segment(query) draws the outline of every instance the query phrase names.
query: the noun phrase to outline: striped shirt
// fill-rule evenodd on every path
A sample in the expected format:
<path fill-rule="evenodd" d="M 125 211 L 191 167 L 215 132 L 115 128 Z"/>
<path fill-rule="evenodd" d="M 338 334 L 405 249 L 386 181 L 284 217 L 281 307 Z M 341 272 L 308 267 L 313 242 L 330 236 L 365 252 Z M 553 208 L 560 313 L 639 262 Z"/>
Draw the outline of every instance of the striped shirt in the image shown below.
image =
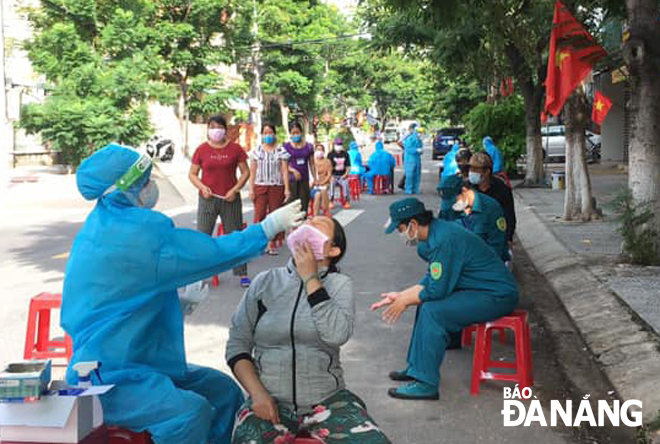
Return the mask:
<path fill-rule="evenodd" d="M 289 153 L 281 146 L 276 147 L 274 151 L 266 151 L 261 145 L 250 153 L 250 159 L 256 161 L 257 167 L 255 181 L 256 185 L 270 186 L 277 185 L 284 185 L 282 174 L 282 162 L 287 161 L 290 157 Z"/>

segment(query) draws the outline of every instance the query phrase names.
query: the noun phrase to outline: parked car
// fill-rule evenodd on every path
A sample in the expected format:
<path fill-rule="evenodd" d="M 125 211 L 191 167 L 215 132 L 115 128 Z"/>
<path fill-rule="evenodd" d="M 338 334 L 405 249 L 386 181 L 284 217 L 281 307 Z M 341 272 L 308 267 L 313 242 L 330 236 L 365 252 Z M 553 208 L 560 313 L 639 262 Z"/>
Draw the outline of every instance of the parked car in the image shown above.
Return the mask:
<path fill-rule="evenodd" d="M 565 158 L 566 147 L 565 138 L 565 125 L 541 127 L 542 140 L 542 144 L 544 152 L 544 158 Z M 586 137 L 588 161 L 598 161 L 600 157 L 601 136 L 587 130 L 585 132 Z"/>
<path fill-rule="evenodd" d="M 465 131 L 463 128 L 445 128 L 438 130 L 433 142 L 433 151 L 432 156 L 433 160 L 442 158 L 451 148 L 456 143 L 458 143 L 460 136 L 464 135 Z"/>
<path fill-rule="evenodd" d="M 398 130 L 394 127 L 386 127 L 383 133 L 384 144 L 385 143 L 393 143 L 397 141 L 398 141 L 399 135 Z"/>

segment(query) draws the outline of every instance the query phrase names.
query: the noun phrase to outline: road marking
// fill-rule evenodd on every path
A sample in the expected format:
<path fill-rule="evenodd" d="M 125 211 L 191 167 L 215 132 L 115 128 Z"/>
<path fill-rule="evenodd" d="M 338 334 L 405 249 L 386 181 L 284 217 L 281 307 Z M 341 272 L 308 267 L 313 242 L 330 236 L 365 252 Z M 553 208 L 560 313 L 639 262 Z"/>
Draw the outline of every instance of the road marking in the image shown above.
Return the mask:
<path fill-rule="evenodd" d="M 342 210 L 335 215 L 334 214 L 334 218 L 338 221 L 345 227 L 362 214 L 366 210 L 350 209 L 348 210 Z"/>

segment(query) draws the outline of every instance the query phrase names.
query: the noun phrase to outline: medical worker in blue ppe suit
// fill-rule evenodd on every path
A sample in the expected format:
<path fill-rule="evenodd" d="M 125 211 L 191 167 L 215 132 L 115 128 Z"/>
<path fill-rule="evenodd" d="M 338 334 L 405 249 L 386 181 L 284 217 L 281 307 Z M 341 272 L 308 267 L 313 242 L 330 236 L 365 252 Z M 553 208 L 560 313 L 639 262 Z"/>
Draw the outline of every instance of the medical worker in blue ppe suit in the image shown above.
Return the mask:
<path fill-rule="evenodd" d="M 507 239 L 507 226 L 504 212 L 499 202 L 489 196 L 478 192 L 464 182 L 461 176 L 455 175 L 443 179 L 438 188 L 441 194 L 441 207 L 439 217 L 445 220 L 457 222 L 465 228 L 481 237 L 493 250 L 501 260 L 505 262 L 509 260 L 509 247 Z"/>
<path fill-rule="evenodd" d="M 373 195 L 373 189 L 374 177 L 378 175 L 386 176 L 392 180 L 392 172 L 396 165 L 396 160 L 393 155 L 385 151 L 383 142 L 379 140 L 376 143 L 375 150 L 369 158 L 368 162 L 369 170 L 365 175 L 365 179 L 367 182 L 368 192 Z"/>
<path fill-rule="evenodd" d="M 404 158 L 405 188 L 405 194 L 419 194 L 421 175 L 421 158 L 423 150 L 423 144 L 416 129 L 417 125 L 412 123 L 410 126 L 410 133 L 403 141 Z"/>
<path fill-rule="evenodd" d="M 440 370 L 450 333 L 459 331 L 469 325 L 491 321 L 511 313 L 516 307 L 518 300 L 518 289 L 513 276 L 482 239 L 455 223 L 435 219 L 418 199 L 406 198 L 390 205 L 390 223 L 386 230 L 386 234 L 397 230 L 407 245 L 416 246 L 418 255 L 427 263 L 426 273 L 420 283 L 402 291 L 382 294 L 380 301 L 372 305 L 372 310 L 386 307 L 381 317 L 388 323 L 395 323 L 404 311 L 413 306 L 418 307 L 407 357 L 407 368 L 402 371 L 392 371 L 389 376 L 392 380 L 408 382 L 387 392 L 394 398 L 418 400 L 439 398 Z"/>
<path fill-rule="evenodd" d="M 350 143 L 348 152 L 350 161 L 350 174 L 359 176 L 360 180 L 365 171 L 360 151 L 357 142 L 354 141 Z"/>
<path fill-rule="evenodd" d="M 456 155 L 460 148 L 460 143 L 455 143 L 450 150 L 445 156 L 443 160 L 443 169 L 441 179 L 450 176 L 455 175 L 459 172 L 459 168 L 456 159 Z"/>
<path fill-rule="evenodd" d="M 229 443 L 235 415 L 243 400 L 241 391 L 231 378 L 219 371 L 187 364 L 184 350 L 183 319 L 177 292 L 178 288 L 230 269 L 259 255 L 276 234 L 299 224 L 304 216 L 299 200 L 271 214 L 266 220 L 243 231 L 216 238 L 190 229 L 176 228 L 170 218 L 151 209 L 158 201 L 158 190 L 151 178 L 151 159 L 130 148 L 112 144 L 91 155 L 78 168 L 76 177 L 78 189 L 85 199 L 98 201 L 74 241 L 66 268 L 62 307 L 62 327 L 72 336 L 74 351 L 67 374 L 68 383 L 76 383 L 77 377 L 71 367 L 77 362 L 100 361 L 101 371 L 92 377 L 93 384 L 115 384 L 114 388 L 101 397 L 105 424 L 121 426 L 136 431 L 148 430 L 156 444 L 180 444 Z"/>
<path fill-rule="evenodd" d="M 495 145 L 491 137 L 486 135 L 483 140 L 483 146 L 486 152 L 490 155 L 493 162 L 493 168 L 492 173 L 496 175 L 504 171 L 504 158 L 501 153 L 499 149 Z"/>

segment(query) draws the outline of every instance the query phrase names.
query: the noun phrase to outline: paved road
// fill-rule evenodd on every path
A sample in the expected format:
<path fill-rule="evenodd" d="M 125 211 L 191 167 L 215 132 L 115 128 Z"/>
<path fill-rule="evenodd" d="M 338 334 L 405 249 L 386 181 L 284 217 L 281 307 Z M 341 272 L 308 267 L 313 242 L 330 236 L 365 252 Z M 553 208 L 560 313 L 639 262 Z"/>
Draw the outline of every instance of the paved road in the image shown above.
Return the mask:
<path fill-rule="evenodd" d="M 479 397 L 469 395 L 472 349 L 448 352 L 444 367 L 440 402 L 416 402 L 392 400 L 385 393 L 392 384 L 386 377 L 388 370 L 403 368 L 413 316 L 412 312 L 405 314 L 396 326 L 390 327 L 381 322 L 378 316 L 368 311 L 368 306 L 384 291 L 400 289 L 418 281 L 425 267 L 413 249 L 402 244 L 396 235 L 387 237 L 382 233 L 389 203 L 402 196 L 392 196 L 366 196 L 350 210 L 342 210 L 336 216 L 347 225 L 348 253 L 341 267 L 355 279 L 358 314 L 355 335 L 342 351 L 348 386 L 366 401 L 372 414 L 394 442 L 412 444 L 435 443 L 526 443 L 563 444 L 576 442 L 572 430 L 535 427 L 503 428 L 502 423 L 502 385 L 485 384 Z M 26 183 L 13 186 L 5 196 L 12 196 L 0 222 L 0 237 L 2 309 L 0 315 L 3 341 L 0 356 L 2 362 L 21 357 L 25 326 L 25 316 L 30 296 L 44 290 L 59 291 L 66 259 L 54 257 L 67 251 L 90 205 L 76 196 L 71 177 L 41 178 L 41 184 Z M 220 275 L 220 286 L 186 322 L 186 345 L 190 361 L 226 370 L 224 352 L 230 318 L 243 293 L 231 273 Z M 554 367 L 554 359 L 543 341 L 535 342 L 536 383 L 538 387 L 562 387 L 565 383 Z M 178 225 L 194 227 L 194 213 L 173 189 L 161 183 L 162 199 L 160 208 L 171 213 Z M 427 159 L 421 197 L 432 209 L 437 209 L 438 199 L 435 190 L 438 163 Z M 251 274 L 286 263 L 288 252 L 283 251 L 279 257 L 262 256 L 249 265 Z M 504 357 L 512 354 L 511 344 L 500 350 Z M 34 195 L 49 190 L 58 197 Z M 532 290 L 523 288 L 525 302 Z M 431 158 L 428 149 L 424 156 Z"/>

